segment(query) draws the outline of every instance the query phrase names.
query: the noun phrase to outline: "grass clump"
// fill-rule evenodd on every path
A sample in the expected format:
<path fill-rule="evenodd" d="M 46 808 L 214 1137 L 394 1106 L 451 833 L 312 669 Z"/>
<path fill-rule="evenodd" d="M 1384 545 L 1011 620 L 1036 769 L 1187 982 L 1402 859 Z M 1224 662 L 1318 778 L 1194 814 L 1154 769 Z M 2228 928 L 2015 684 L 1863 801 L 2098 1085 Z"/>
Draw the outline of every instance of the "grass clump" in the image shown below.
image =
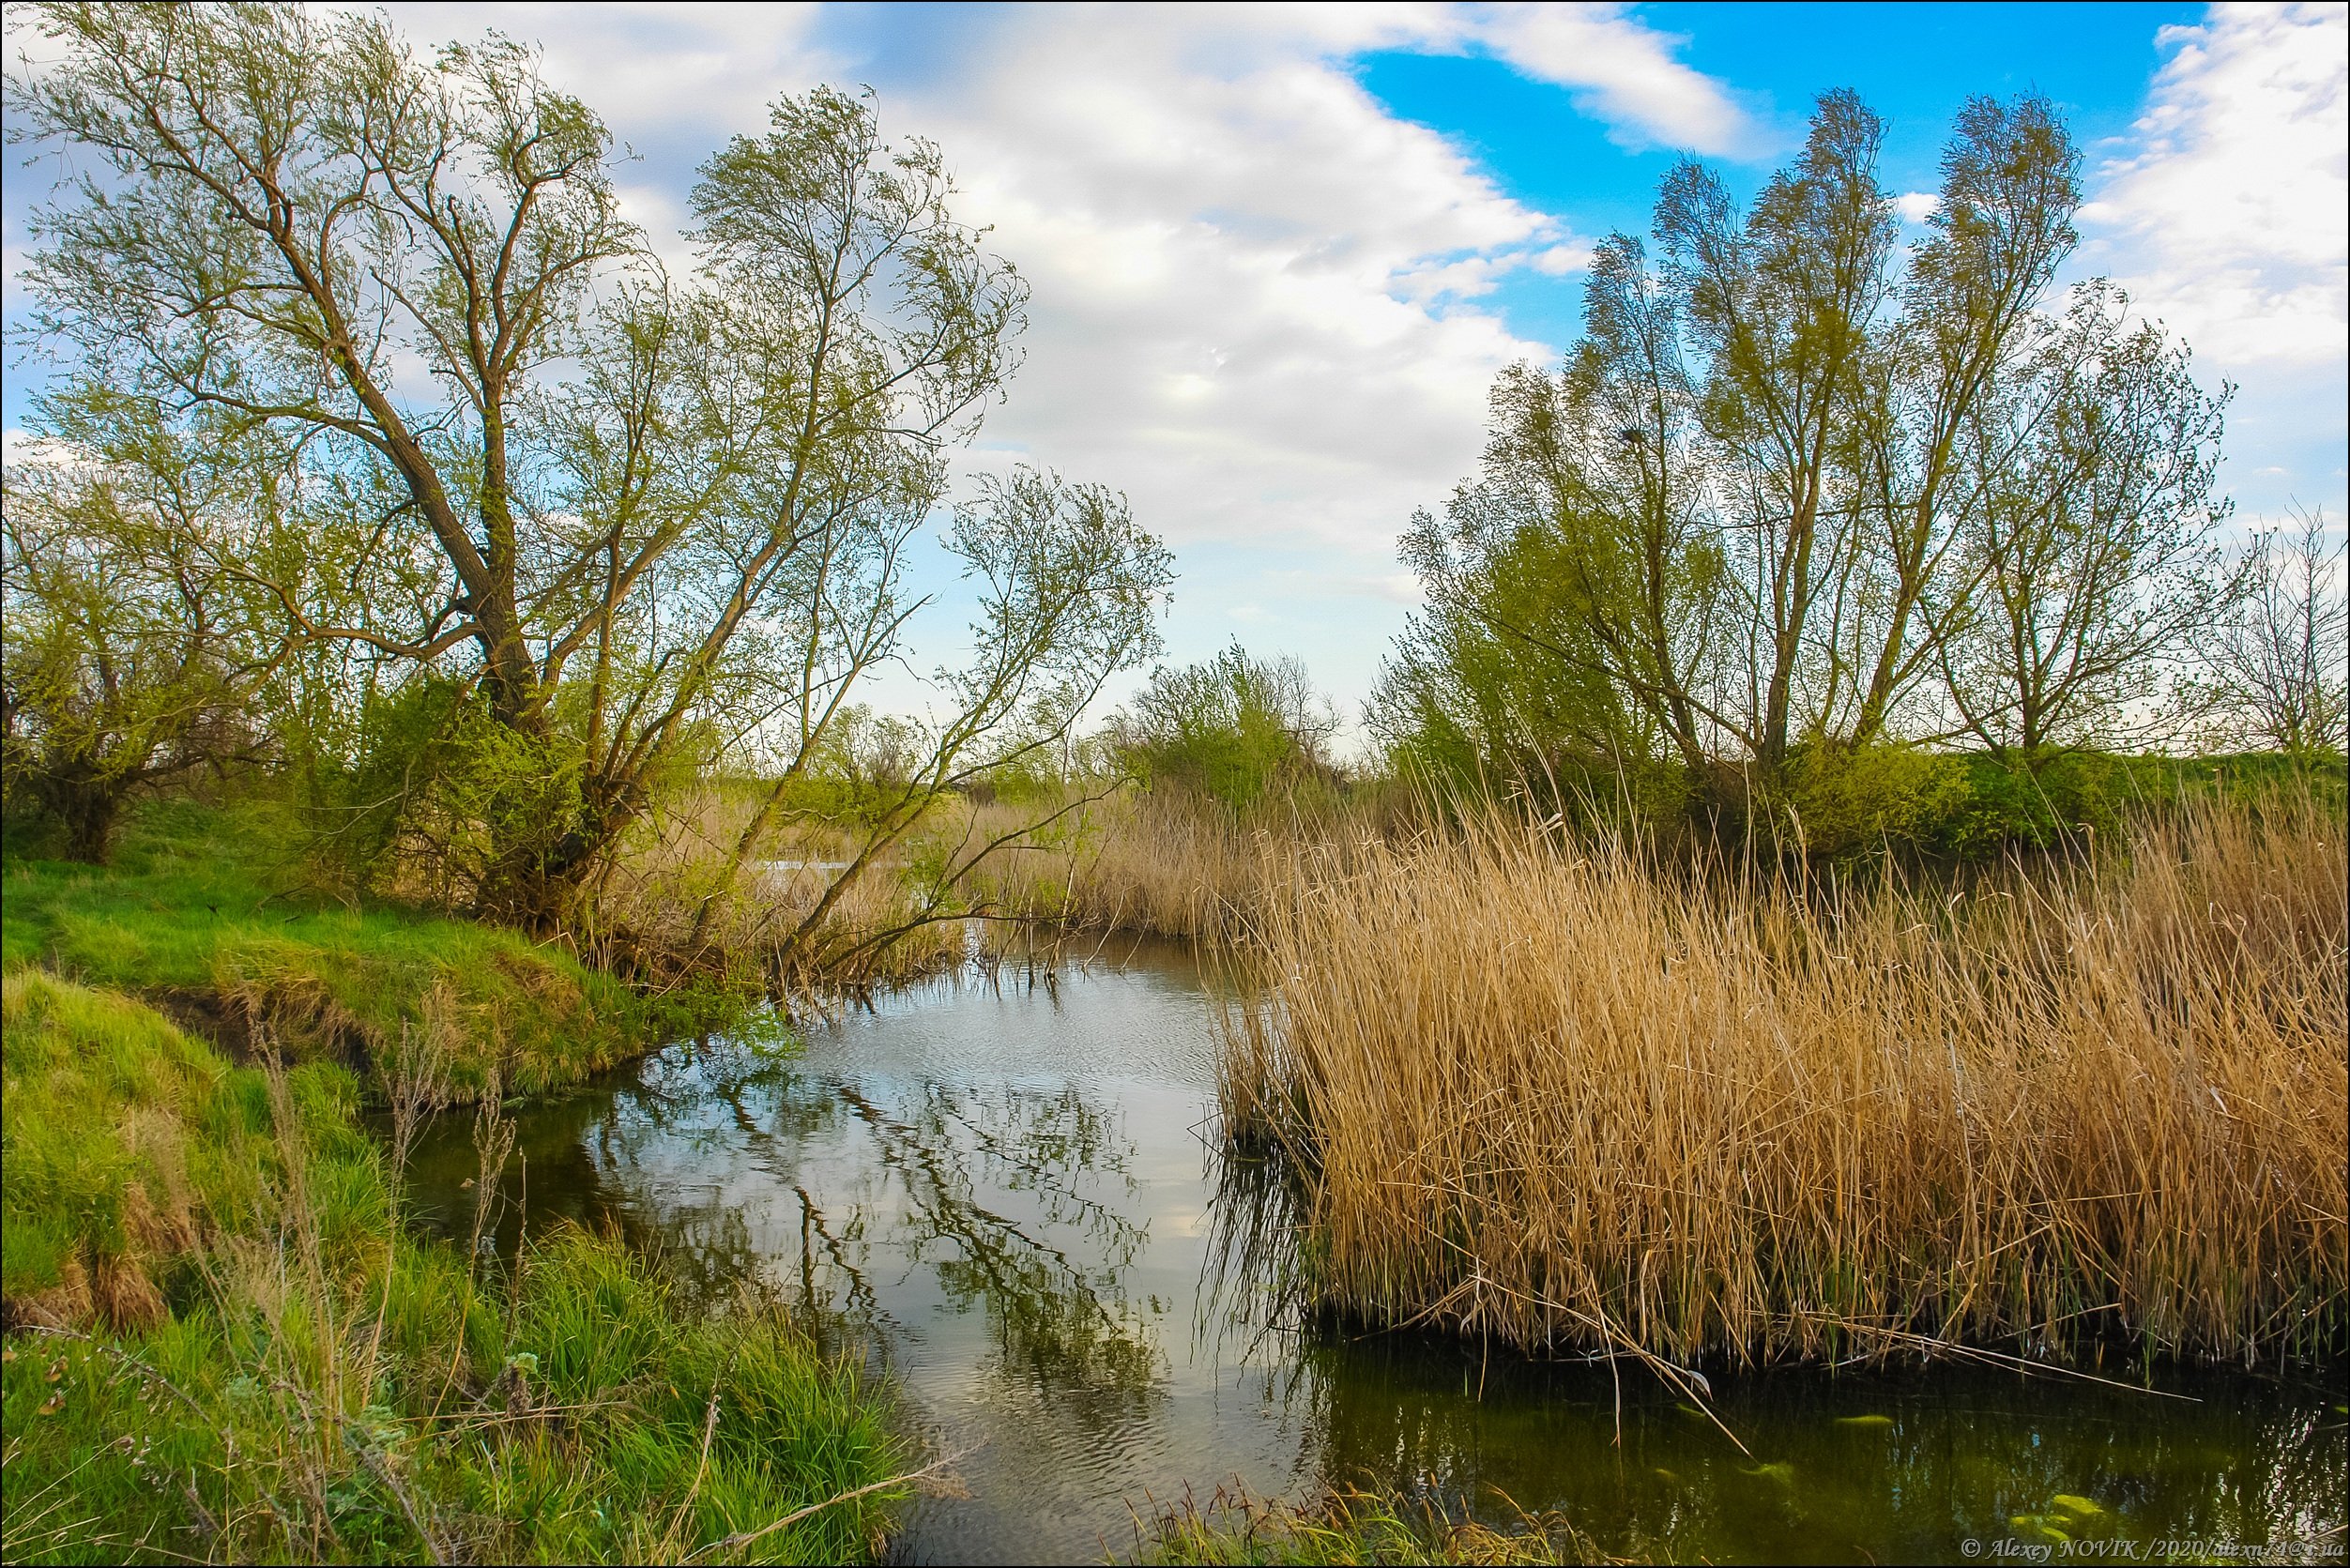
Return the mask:
<path fill-rule="evenodd" d="M 264 1032 L 288 1059 L 336 1059 L 367 1074 L 411 1032 L 435 1029 L 449 1041 L 449 1093 L 460 1100 L 475 1099 L 494 1079 L 511 1094 L 567 1085 L 640 1051 L 659 1038 L 710 1022 L 713 997 L 646 997 L 621 981 L 513 931 L 395 906 L 351 907 L 304 894 L 294 868 L 273 861 L 270 845 L 290 842 L 291 830 L 266 801 L 223 808 L 176 801 L 152 803 L 127 821 L 114 865 L 105 868 L 11 855 L 5 868 L 7 966 L 35 965 L 143 997 L 240 1055 Z"/>
<path fill-rule="evenodd" d="M 873 1391 L 771 1302 L 747 1297 L 724 1313 L 686 1312 L 664 1278 L 611 1240 L 566 1229 L 505 1260 L 413 1238 L 398 1225 L 389 1157 L 355 1123 L 356 1084 L 334 1063 L 235 1067 L 139 1002 L 22 970 L 5 981 L 7 1345 L 0 1373 L 5 1475 L 0 1556 L 10 1561 L 233 1560 L 848 1560 L 868 1554 L 885 1523 L 897 1454 Z M 483 1190 L 494 1191 L 510 1150 L 491 1103 L 482 1108 Z"/>
<path fill-rule="evenodd" d="M 1204 1505 L 1189 1496 L 1137 1525 L 1139 1562 L 1162 1564 L 1262 1565 L 1309 1564 L 1509 1565 L 1587 1563 L 1607 1560 L 1559 1515 L 1524 1515 L 1499 1529 L 1450 1512 L 1431 1498 L 1414 1499 L 1354 1490 L 1338 1490 L 1305 1504 L 1257 1498 L 1244 1489 L 1220 1488 Z"/>
<path fill-rule="evenodd" d="M 151 1010 L 127 997 L 20 969 L 0 982 L 7 1094 L 0 1110 L 7 1178 L 0 1189 L 0 1279 L 10 1319 L 57 1325 L 94 1321 L 122 1331 L 152 1328 L 169 1316 L 163 1289 L 188 1286 L 180 1267 L 221 1216 L 245 1214 L 258 1200 L 269 1154 L 269 1104 L 257 1074 L 232 1073 L 216 1055 Z M 313 1064 L 288 1074 L 288 1092 L 304 1102 L 332 1104 L 344 1096 L 349 1079 L 334 1068 Z"/>
<path fill-rule="evenodd" d="M 2245 1359 L 2340 1352 L 2350 1334 L 2344 1028 L 2350 996 L 2343 822 L 2331 809 L 2284 802 L 2260 814 L 2213 807 L 2150 823 L 2092 862 L 1921 890 L 1884 876 L 1859 891 L 1766 873 L 1678 871 L 1623 843 L 1576 844 L 1492 816 L 1454 838 L 1356 845 L 1336 870 L 1300 863 L 1291 895 L 1264 905 L 1248 943 L 1267 997 L 1227 1019 L 1223 1091 L 1229 1131 L 1279 1147 L 1301 1168 L 1310 1287 L 1328 1304 L 1381 1320 L 1434 1322 L 1530 1347 L 1699 1358 L 1836 1357 L 1958 1341 L 2056 1347 L 2108 1332 L 2159 1350 Z"/>

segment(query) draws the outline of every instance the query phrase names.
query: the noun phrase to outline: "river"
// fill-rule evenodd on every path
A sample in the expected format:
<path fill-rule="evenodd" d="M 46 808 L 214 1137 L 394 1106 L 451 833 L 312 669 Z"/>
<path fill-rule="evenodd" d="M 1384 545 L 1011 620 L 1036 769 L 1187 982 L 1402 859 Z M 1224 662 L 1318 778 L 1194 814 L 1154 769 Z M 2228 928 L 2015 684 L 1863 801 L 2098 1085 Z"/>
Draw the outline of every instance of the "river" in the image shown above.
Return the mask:
<path fill-rule="evenodd" d="M 1747 1452 L 1636 1368 L 1537 1362 L 1449 1339 L 1292 1323 L 1232 1244 L 1252 1215 L 1213 1147 L 1213 1039 L 1210 995 L 1183 950 L 1122 943 L 1052 980 L 962 975 L 907 988 L 820 1028 L 789 1055 L 719 1042 L 676 1045 L 587 1088 L 523 1110 L 498 1248 L 558 1218 L 616 1226 L 659 1249 L 694 1294 L 711 1300 L 751 1278 L 801 1302 L 893 1378 L 925 1445 L 961 1457 L 959 1494 L 917 1499 L 893 1549 L 908 1562 L 1098 1561 L 1135 1551 L 1137 1513 L 1236 1483 L 1260 1494 L 1307 1495 L 1325 1483 L 1427 1489 L 1485 1513 L 1559 1508 L 1604 1551 L 1685 1560 L 1873 1561 L 2007 1560 L 2067 1535 L 2127 1560 L 2163 1542 L 2198 1545 L 2203 1561 L 2242 1547 L 2315 1541 L 2340 1561 L 2349 1456 L 2339 1373 L 2262 1374 L 2130 1363 L 2083 1370 L 2156 1392 L 2056 1375 L 1952 1365 L 1716 1374 L 1717 1413 Z M 472 1215 L 470 1119 L 453 1116 L 419 1142 L 410 1189 L 424 1221 L 462 1234 Z"/>

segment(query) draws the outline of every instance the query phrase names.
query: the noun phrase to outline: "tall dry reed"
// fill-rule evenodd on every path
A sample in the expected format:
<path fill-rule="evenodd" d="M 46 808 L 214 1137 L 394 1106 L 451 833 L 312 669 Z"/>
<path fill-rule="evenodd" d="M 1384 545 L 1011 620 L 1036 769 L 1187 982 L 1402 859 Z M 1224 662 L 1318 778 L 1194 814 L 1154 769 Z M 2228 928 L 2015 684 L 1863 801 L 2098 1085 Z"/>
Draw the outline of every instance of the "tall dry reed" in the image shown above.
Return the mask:
<path fill-rule="evenodd" d="M 1265 887 L 1273 839 L 1264 825 L 1239 821 L 1215 804 L 1167 793 L 1122 789 L 1089 803 L 1046 833 L 1025 835 L 988 869 L 982 886 L 995 906 L 1083 930 L 1121 930 L 1186 939 L 1211 939 L 1230 932 L 1240 913 L 1256 906 Z M 1041 814 L 1035 807 L 971 806 L 975 836 L 991 837 Z"/>
<path fill-rule="evenodd" d="M 870 863 L 804 941 L 793 941 L 803 921 L 865 845 L 855 826 L 813 822 L 786 822 L 739 870 L 731 864 L 736 845 L 755 809 L 755 798 L 744 790 L 703 787 L 664 801 L 639 830 L 597 891 L 599 957 L 657 975 L 682 976 L 749 969 L 783 994 L 854 990 L 914 978 L 965 958 L 971 935 L 954 919 L 931 920 L 917 878 L 908 876 L 909 848 L 925 845 L 943 824 L 923 824 L 912 846 L 897 846 Z M 937 815 L 955 815 L 961 802 L 947 802 Z"/>
<path fill-rule="evenodd" d="M 1488 816 L 1457 838 L 1355 845 L 1350 866 L 1325 870 L 1302 854 L 1287 896 L 1263 905 L 1245 946 L 1266 997 L 1227 1018 L 1223 1092 L 1229 1129 L 1283 1146 L 1301 1162 L 1310 1282 L 1326 1302 L 1380 1319 L 1433 1321 L 1535 1347 L 1749 1359 L 1868 1353 L 1929 1341 L 2056 1345 L 2111 1330 L 2163 1349 L 2236 1357 L 2341 1349 L 2345 1332 L 2345 857 L 2340 818 L 2307 805 L 2151 824 L 2096 866 L 1989 880 L 1966 891 L 1842 892 L 1733 874 L 1671 873 L 1625 844 L 1574 846 Z"/>

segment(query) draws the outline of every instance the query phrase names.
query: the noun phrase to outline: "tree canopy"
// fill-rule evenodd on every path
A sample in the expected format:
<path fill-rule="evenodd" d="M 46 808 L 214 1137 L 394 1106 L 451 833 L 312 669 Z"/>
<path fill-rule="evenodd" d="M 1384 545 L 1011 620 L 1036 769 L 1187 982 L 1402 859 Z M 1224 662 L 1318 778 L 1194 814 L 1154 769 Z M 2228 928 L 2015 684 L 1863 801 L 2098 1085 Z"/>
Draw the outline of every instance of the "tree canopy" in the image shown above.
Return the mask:
<path fill-rule="evenodd" d="M 421 680 L 454 684 L 439 723 L 465 833 L 455 877 L 482 910 L 539 925 L 562 921 L 668 769 L 751 750 L 788 771 L 824 748 L 862 677 L 908 655 L 912 562 L 931 548 L 979 587 L 969 660 L 932 681 L 940 702 L 914 775 L 932 790 L 1065 729 L 1110 673 L 1151 656 L 1170 557 L 1112 492 L 1029 469 L 982 484 L 935 546 L 925 528 L 951 505 L 949 462 L 1016 368 L 1028 285 L 954 210 L 954 185 L 938 146 L 884 139 L 871 101 L 825 88 L 777 100 L 764 133 L 736 138 L 705 164 L 693 194 L 694 273 L 672 277 L 618 207 L 607 129 L 586 104 L 544 81 L 534 52 L 497 37 L 422 56 L 382 18 L 282 5 L 225 8 L 63 4 L 36 13 L 63 59 L 9 82 L 17 140 L 64 139 L 99 159 L 34 216 L 26 278 L 36 329 L 73 364 L 34 421 L 84 464 L 116 470 L 154 443 L 271 455 L 272 549 L 256 548 L 256 528 L 148 510 L 205 576 L 271 605 L 308 712 L 339 711 L 344 734 L 369 733 L 363 711 Z M 11 706 L 11 731 L 53 731 L 62 709 Z"/>
<path fill-rule="evenodd" d="M 2228 505 L 2213 492 L 2226 390 L 2206 395 L 2191 378 L 2187 353 L 2100 281 L 2052 300 L 2054 275 L 2075 247 L 2080 157 L 2052 108 L 2037 96 L 1967 103 L 1944 151 L 1938 204 L 1921 236 L 1906 242 L 1877 168 L 1885 125 L 1852 94 L 1822 98 L 1802 151 L 1742 210 L 1716 172 L 1685 160 L 1661 183 L 1649 238 L 1615 233 L 1598 247 L 1584 290 L 1584 336 L 1558 373 L 1514 366 L 1495 385 L 1485 462 L 1443 510 L 1416 518 L 1403 547 L 1428 597 L 1383 672 L 1373 727 L 1408 754 L 1461 765 L 1638 778 L 1693 799 L 1723 764 L 1768 784 L 1804 750 L 1963 738 L 2003 755 L 2113 737 L 2189 629 L 2220 614 L 2234 591 L 2215 544 Z"/>

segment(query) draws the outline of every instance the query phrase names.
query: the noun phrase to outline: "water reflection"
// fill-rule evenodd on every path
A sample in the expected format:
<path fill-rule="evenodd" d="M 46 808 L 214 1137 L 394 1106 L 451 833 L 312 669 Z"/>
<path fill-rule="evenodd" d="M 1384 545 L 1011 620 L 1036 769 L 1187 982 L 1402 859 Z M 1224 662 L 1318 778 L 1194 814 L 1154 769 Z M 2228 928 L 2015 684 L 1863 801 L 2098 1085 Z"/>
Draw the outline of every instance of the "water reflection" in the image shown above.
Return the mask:
<path fill-rule="evenodd" d="M 1424 1476 L 1447 1501 L 1496 1515 L 1495 1494 L 1565 1512 L 1603 1551 L 1642 1559 L 1840 1562 L 1955 1560 L 1965 1538 L 2055 1541 L 2019 1522 L 2039 1516 L 2063 1529 L 2059 1496 L 2096 1505 L 2068 1534 L 2147 1545 L 2165 1540 L 2254 1543 L 2340 1538 L 2345 1454 L 2342 1420 L 2312 1381 L 2171 1368 L 2158 1381 L 2176 1397 L 1991 1369 L 1944 1366 L 1821 1373 L 1791 1369 L 1717 1379 L 1718 1414 L 1752 1453 L 1743 1454 L 1710 1423 L 1627 1371 L 1620 1386 L 1605 1367 L 1481 1358 L 1475 1347 L 1413 1336 L 1309 1337 L 1295 1383 L 1326 1476 L 1380 1484 Z"/>
<path fill-rule="evenodd" d="M 910 1560 L 1092 1560 L 1134 1544 L 1127 1506 L 1237 1478 L 1259 1492 L 1296 1492 L 1325 1481 L 1427 1488 L 1492 1512 L 1497 1491 L 1532 1509 L 1562 1508 L 1604 1549 L 1627 1555 L 1777 1560 L 1954 1560 L 1962 1538 L 2004 1539 L 2065 1526 L 2088 1539 L 2340 1540 L 2346 1451 L 2339 1394 L 2326 1381 L 2166 1370 L 2158 1381 L 2185 1399 L 1969 1369 L 1717 1376 L 1720 1412 L 1748 1454 L 1633 1369 L 1527 1362 L 1451 1341 L 1307 1323 L 1289 1290 L 1293 1187 L 1275 1166 L 1217 1161 L 1200 1135 L 1213 1103 L 1208 1005 L 1196 970 L 1180 955 L 1144 951 L 1046 988 L 941 982 L 817 1030 L 795 1058 L 718 1043 L 675 1047 L 592 1089 L 526 1113 L 487 1243 L 510 1255 L 523 1229 L 560 1217 L 610 1227 L 666 1257 L 692 1295 L 715 1301 L 751 1279 L 862 1337 L 896 1378 L 930 1441 L 974 1452 L 960 1467 L 971 1496 L 917 1503 L 898 1549 Z M 469 1235 L 476 1159 L 468 1120 L 456 1118 L 420 1140 L 411 1170 L 429 1224 Z M 2098 1513 L 2055 1513 L 2060 1495 Z"/>
<path fill-rule="evenodd" d="M 837 1076 L 723 1043 L 666 1051 L 615 1083 L 522 1117 L 517 1154 L 501 1182 L 492 1245 L 510 1256 L 525 1226 L 563 1219 L 609 1227 L 663 1255 L 691 1298 L 714 1302 L 749 1280 L 789 1290 L 814 1316 L 897 1336 L 921 1331 L 884 1302 L 903 1297 L 909 1273 L 924 1269 L 952 1313 L 983 1315 L 996 1357 L 1024 1383 L 1064 1402 L 1113 1410 L 1145 1400 L 1167 1369 L 1156 1330 L 1125 1296 L 1125 1278 L 1149 1234 L 1120 1204 L 1135 1192 L 1119 1118 L 1073 1088 L 984 1092 L 969 1085 Z M 469 1125 L 450 1118 L 421 1138 L 411 1165 L 426 1225 L 455 1236 L 470 1227 L 472 1200 L 452 1198 L 480 1169 Z"/>

